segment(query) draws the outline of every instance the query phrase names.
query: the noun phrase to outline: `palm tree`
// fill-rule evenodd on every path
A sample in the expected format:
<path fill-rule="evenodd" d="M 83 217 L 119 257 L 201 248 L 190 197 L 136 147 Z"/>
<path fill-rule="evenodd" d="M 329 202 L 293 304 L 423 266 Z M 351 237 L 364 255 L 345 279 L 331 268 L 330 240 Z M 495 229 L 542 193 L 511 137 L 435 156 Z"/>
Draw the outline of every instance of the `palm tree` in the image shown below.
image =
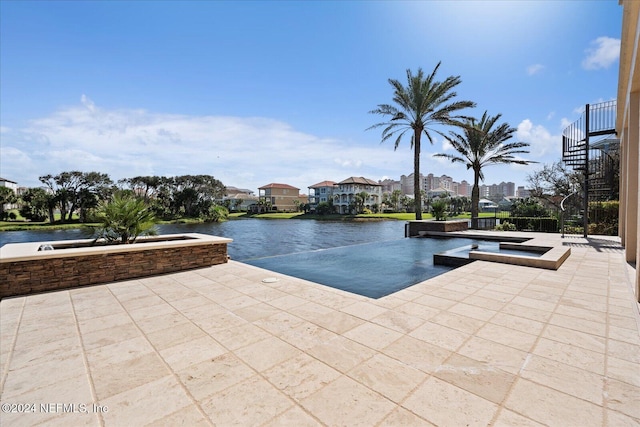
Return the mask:
<path fill-rule="evenodd" d="M 443 82 L 435 81 L 435 75 L 441 63 L 439 62 L 430 75 L 426 76 L 420 67 L 415 75 L 407 69 L 407 86 L 405 87 L 400 81 L 393 79 L 388 80 L 394 90 L 393 105 L 387 104 L 381 104 L 369 113 L 388 116 L 391 120 L 373 125 L 369 129 L 384 127 L 382 131 L 382 143 L 396 135 L 394 150 L 397 149 L 404 134 L 408 131 L 412 131 L 410 143 L 414 151 L 414 197 L 416 220 L 422 220 L 422 208 L 420 188 L 420 164 L 421 138 L 423 133 L 433 144 L 431 132 L 442 133 L 433 129 L 432 125 L 459 125 L 460 116 L 455 116 L 451 114 L 462 109 L 476 106 L 472 101 L 451 101 L 457 94 L 452 89 L 461 82 L 460 76 L 449 76 Z"/>
<path fill-rule="evenodd" d="M 491 117 L 485 112 L 478 123 L 475 118 L 466 118 L 464 121 L 463 134 L 459 134 L 452 131 L 447 139 L 459 154 L 437 154 L 433 156 L 447 158 L 454 162 L 464 163 L 468 169 L 474 169 L 474 182 L 472 190 L 471 210 L 472 222 L 472 228 L 477 228 L 477 223 L 479 200 L 479 181 L 484 179 L 482 167 L 492 164 L 519 164 L 524 165 L 536 162 L 515 158 L 514 154 L 530 153 L 522 148 L 529 147 L 529 143 L 519 142 L 504 143 L 512 137 L 516 129 L 511 127 L 506 123 L 502 123 L 494 129 L 493 127 L 500 118 L 501 114 Z"/>

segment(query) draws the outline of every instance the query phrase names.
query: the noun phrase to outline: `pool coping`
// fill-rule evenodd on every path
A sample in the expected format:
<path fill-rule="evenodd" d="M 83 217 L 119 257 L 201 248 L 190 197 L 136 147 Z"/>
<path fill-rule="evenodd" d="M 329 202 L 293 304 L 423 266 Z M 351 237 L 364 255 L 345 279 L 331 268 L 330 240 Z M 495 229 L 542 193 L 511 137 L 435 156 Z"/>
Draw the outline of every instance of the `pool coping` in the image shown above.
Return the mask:
<path fill-rule="evenodd" d="M 501 254 L 476 250 L 469 252 L 469 260 L 479 260 L 554 270 L 558 269 L 571 254 L 571 248 L 560 245 L 549 245 L 550 242 L 544 242 L 540 239 L 533 237 L 516 236 L 476 233 L 472 231 L 465 232 L 427 232 L 422 237 L 473 238 L 485 240 L 499 241 L 501 248 L 503 243 L 508 244 L 510 248 L 545 252 L 539 257 L 522 256 L 511 254 Z M 441 257 L 444 254 L 436 254 Z M 535 242 L 539 239 L 539 243 Z"/>

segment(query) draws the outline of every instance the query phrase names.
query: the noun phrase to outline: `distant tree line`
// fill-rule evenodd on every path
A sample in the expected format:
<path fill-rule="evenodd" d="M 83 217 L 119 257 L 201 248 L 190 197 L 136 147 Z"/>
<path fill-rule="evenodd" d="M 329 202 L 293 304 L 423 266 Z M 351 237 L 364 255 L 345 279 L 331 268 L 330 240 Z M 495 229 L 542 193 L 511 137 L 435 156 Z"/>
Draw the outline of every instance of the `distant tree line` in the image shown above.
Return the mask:
<path fill-rule="evenodd" d="M 167 220 L 182 218 L 198 218 L 214 220 L 222 213 L 221 206 L 226 189 L 222 182 L 209 175 L 186 175 L 173 177 L 155 176 L 140 176 L 122 179 L 115 183 L 106 173 L 71 171 L 57 174 L 40 176 L 39 179 L 43 186 L 28 189 L 16 200 L 20 206 L 19 213 L 26 219 L 34 221 L 43 221 L 48 220 L 53 223 L 59 214 L 59 220 L 63 222 L 73 221 L 75 214 L 80 222 L 92 222 L 94 213 L 100 202 L 107 201 L 116 193 L 132 195 L 144 201 L 157 218 Z"/>

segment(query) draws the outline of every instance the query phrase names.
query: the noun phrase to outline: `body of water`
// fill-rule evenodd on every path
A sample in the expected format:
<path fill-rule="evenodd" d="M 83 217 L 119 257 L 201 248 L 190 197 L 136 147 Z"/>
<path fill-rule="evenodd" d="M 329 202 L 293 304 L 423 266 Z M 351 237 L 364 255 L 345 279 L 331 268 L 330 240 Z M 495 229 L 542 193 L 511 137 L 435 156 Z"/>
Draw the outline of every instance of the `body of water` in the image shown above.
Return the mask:
<path fill-rule="evenodd" d="M 199 233 L 231 238 L 233 242 L 227 246 L 231 259 L 373 298 L 378 298 L 448 271 L 451 267 L 433 265 L 433 254 L 478 242 L 470 239 L 404 239 L 404 221 L 352 221 L 278 220 L 243 219 L 211 224 L 167 224 L 158 226 L 158 234 Z M 54 241 L 91 238 L 91 231 L 84 229 L 68 229 L 70 230 L 0 232 L 0 244 L 36 241 Z"/>

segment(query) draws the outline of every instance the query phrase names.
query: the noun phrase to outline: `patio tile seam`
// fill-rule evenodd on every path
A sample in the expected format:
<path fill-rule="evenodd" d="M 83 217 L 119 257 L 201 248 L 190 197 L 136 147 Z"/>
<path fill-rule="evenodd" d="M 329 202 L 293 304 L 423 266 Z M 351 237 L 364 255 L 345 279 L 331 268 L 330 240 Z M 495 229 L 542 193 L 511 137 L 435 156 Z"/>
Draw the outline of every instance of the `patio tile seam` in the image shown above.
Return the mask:
<path fill-rule="evenodd" d="M 73 316 L 75 323 L 75 327 L 78 339 L 80 343 L 81 352 L 87 378 L 89 384 L 89 388 L 91 393 L 91 398 L 93 402 L 99 404 L 93 378 L 89 364 L 85 348 L 83 337 L 80 328 L 76 312 L 75 305 L 70 291 L 64 291 L 68 296 L 70 302 L 71 308 L 71 312 Z M 98 412 L 98 419 L 100 423 L 101 427 L 105 427 L 104 418 L 101 412 Z"/>
<path fill-rule="evenodd" d="M 10 364 L 12 360 L 15 348 L 17 342 L 19 329 L 21 324 L 24 313 L 24 309 L 26 304 L 26 298 L 21 296 L 22 302 L 20 309 L 20 313 L 18 317 L 18 321 L 16 323 L 12 341 L 10 345 L 10 349 L 8 353 L 7 358 L 5 362 L 5 366 L 2 367 L 2 376 L 0 380 L 0 395 L 2 395 L 4 391 L 4 386 L 8 377 Z"/>

